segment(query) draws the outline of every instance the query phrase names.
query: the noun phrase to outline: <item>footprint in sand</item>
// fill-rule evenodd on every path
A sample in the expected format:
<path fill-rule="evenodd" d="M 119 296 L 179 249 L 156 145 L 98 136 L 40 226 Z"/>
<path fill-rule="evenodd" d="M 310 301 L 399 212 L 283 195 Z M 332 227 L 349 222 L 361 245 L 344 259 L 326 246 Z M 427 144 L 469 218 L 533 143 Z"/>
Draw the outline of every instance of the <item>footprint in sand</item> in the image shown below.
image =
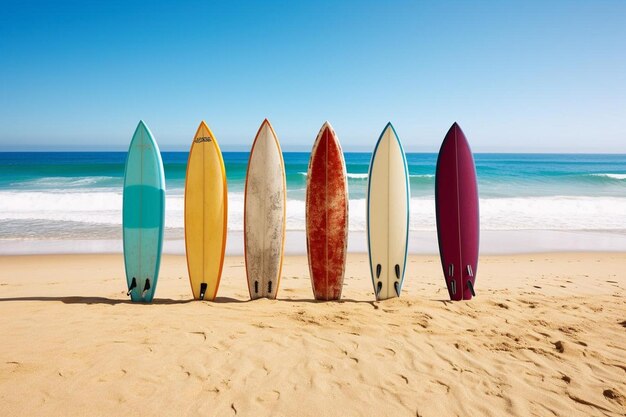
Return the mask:
<path fill-rule="evenodd" d="M 6 364 L 9 365 L 11 374 L 12 373 L 18 371 L 22 366 L 23 365 L 19 362 L 15 361 L 7 361 Z"/>
<path fill-rule="evenodd" d="M 191 377 L 191 372 L 187 370 L 184 366 L 180 365 L 179 366 L 179 367 L 181 371 L 187 378 Z"/>
<path fill-rule="evenodd" d="M 569 326 L 562 326 L 558 328 L 559 331 L 568 335 L 570 335 L 575 334 L 579 332 L 579 329 Z"/>
<path fill-rule="evenodd" d="M 459 343 L 460 342 L 455 342 L 454 345 L 456 349 L 461 350 L 468 352 L 472 352 L 472 350 L 468 347 L 463 344 Z"/>
<path fill-rule="evenodd" d="M 429 318 L 425 317 L 422 317 L 416 318 L 416 324 L 424 329 L 427 329 L 429 326 Z"/>
<path fill-rule="evenodd" d="M 613 401 L 617 403 L 622 406 L 626 405 L 626 401 L 622 395 L 618 392 L 615 390 L 609 389 L 605 389 L 603 392 L 604 397 L 611 401 Z"/>
<path fill-rule="evenodd" d="M 395 350 L 391 348 L 385 347 L 385 351 L 386 350 L 392 354 L 392 356 L 396 356 L 396 352 Z"/>
<path fill-rule="evenodd" d="M 430 380 L 428 386 L 426 387 L 426 391 L 435 394 L 448 394 L 450 391 L 450 386 L 446 384 L 443 382 L 436 380 Z"/>

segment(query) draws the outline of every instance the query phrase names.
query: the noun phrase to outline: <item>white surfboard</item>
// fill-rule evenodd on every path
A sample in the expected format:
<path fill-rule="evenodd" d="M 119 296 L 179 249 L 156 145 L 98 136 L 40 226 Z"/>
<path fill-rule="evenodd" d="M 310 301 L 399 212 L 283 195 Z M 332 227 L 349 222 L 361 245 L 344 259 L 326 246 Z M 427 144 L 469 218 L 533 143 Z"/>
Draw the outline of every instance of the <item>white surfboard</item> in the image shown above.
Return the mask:
<path fill-rule="evenodd" d="M 249 289 L 251 300 L 263 297 L 274 299 L 277 293 L 279 284 L 283 258 L 285 236 L 286 214 L 286 188 L 285 171 L 281 148 L 275 133 L 269 121 L 265 119 L 258 131 L 251 150 L 247 171 L 245 190 L 244 215 L 244 246 L 246 270 Z"/>
<path fill-rule="evenodd" d="M 407 257 L 409 220 L 410 191 L 408 169 L 406 158 L 402 145 L 392 125 L 388 123 L 379 138 L 373 153 L 370 165 L 367 201 L 367 219 L 368 245 L 371 271 L 376 299 L 381 300 L 400 296 L 404 277 Z"/>

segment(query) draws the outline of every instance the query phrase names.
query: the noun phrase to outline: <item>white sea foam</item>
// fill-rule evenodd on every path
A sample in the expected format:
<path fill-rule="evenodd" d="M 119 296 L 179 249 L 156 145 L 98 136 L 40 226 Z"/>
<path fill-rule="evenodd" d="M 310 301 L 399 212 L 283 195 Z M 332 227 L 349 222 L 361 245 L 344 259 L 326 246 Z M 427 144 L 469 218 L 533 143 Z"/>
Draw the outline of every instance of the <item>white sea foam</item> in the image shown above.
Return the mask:
<path fill-rule="evenodd" d="M 347 178 L 356 179 L 368 179 L 368 173 L 348 173 L 346 174 Z M 412 178 L 433 178 L 436 176 L 433 174 L 410 174 L 409 177 Z M 305 176 L 309 175 L 305 172 L 299 172 L 298 174 Z"/>
<path fill-rule="evenodd" d="M 626 228 L 626 198 L 606 197 L 535 197 L 531 198 L 513 198 L 481 199 L 480 203 L 481 229 L 486 230 L 622 230 Z M 436 231 L 435 203 L 433 198 L 411 198 L 410 229 L 418 231 Z M 290 199 L 287 203 L 287 230 L 305 230 L 305 201 Z M 366 199 L 351 199 L 349 203 L 349 226 L 351 231 L 366 231 Z M 230 193 L 229 198 L 229 230 L 243 231 L 243 193 Z M 177 218 L 182 216 L 182 206 L 181 214 L 167 213 Z"/>
<path fill-rule="evenodd" d="M 588 174 L 592 176 L 603 177 L 618 180 L 626 180 L 626 174 L 605 173 L 604 173 L 596 173 L 592 174 Z"/>
<path fill-rule="evenodd" d="M 119 178 L 106 176 L 90 176 L 88 177 L 46 177 L 23 181 L 11 185 L 16 189 L 31 188 L 43 189 L 47 191 L 54 190 L 63 190 L 74 187 L 85 187 L 116 180 Z"/>
<path fill-rule="evenodd" d="M 368 174 L 366 173 L 348 173 L 346 174 L 347 178 L 356 179 L 366 179 L 368 178 Z M 305 176 L 309 175 L 308 174 L 307 172 L 298 172 L 298 174 Z"/>
<path fill-rule="evenodd" d="M 366 173 L 347 173 L 347 178 L 358 179 L 366 179 L 368 178 L 368 174 Z"/>
<path fill-rule="evenodd" d="M 555 197 L 506 198 L 481 200 L 481 221 L 487 230 L 624 230 L 626 223 L 626 198 L 612 197 Z"/>
<path fill-rule="evenodd" d="M 626 197 L 554 197 L 480 199 L 481 230 L 626 230 Z M 94 225 L 96 237 L 98 225 L 106 226 L 121 225 L 122 217 L 122 192 L 92 190 L 83 192 L 0 191 L 0 220 L 30 220 L 40 227 L 48 222 L 82 222 Z M 411 200 L 410 229 L 417 231 L 434 231 L 436 227 L 434 198 L 416 197 Z M 166 228 L 182 228 L 184 224 L 184 195 L 167 195 L 166 204 Z M 230 192 L 229 197 L 228 228 L 233 231 L 243 231 L 243 217 L 244 197 L 242 192 Z M 305 201 L 298 199 L 288 199 L 287 204 L 287 230 L 305 231 Z M 349 222 L 351 231 L 366 231 L 366 199 L 354 199 L 349 202 Z"/>

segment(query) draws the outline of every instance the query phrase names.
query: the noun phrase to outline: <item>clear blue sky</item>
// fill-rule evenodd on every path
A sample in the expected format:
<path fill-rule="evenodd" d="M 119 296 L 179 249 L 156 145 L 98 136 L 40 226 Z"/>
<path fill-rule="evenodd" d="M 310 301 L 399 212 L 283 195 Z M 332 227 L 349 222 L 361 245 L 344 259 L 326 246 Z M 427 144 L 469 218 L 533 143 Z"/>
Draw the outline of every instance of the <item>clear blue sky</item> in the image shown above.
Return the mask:
<path fill-rule="evenodd" d="M 45 2 L 3 1 L 0 16 L 0 150 L 125 149 L 139 119 L 145 119 L 163 150 L 187 150 L 199 121 L 205 119 L 226 151 L 248 149 L 262 119 L 271 119 L 285 150 L 308 150 L 324 120 L 332 122 L 345 150 L 370 150 L 387 121 L 392 121 L 409 151 L 436 151 L 451 122 L 459 121 L 475 151 L 626 152 L 626 1 L 538 1 L 448 2 L 428 1 L 394 2 L 301 1 L 147 2 L 87 1 Z"/>

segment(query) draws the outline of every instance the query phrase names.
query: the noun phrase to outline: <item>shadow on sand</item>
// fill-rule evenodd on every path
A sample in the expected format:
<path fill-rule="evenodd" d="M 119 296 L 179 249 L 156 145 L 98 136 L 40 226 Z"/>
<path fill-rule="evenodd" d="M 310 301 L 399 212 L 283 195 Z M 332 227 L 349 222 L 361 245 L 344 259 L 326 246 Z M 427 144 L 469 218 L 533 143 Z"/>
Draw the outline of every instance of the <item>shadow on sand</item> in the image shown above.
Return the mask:
<path fill-rule="evenodd" d="M 150 303 L 133 302 L 129 299 L 121 299 L 91 296 L 63 296 L 55 297 L 33 296 L 27 297 L 18 297 L 0 298 L 0 302 L 32 301 L 55 302 L 61 302 L 65 304 L 84 304 L 88 305 L 99 304 L 113 305 L 122 304 L 128 304 L 147 305 L 151 304 L 158 305 L 167 305 L 184 304 L 196 302 L 201 302 L 221 304 L 234 303 L 249 303 L 257 300 L 245 300 L 228 297 L 217 297 L 212 301 L 200 301 L 192 299 L 178 300 L 166 298 L 156 298 Z M 311 299 L 293 299 L 281 298 L 276 301 L 291 303 L 307 303 L 318 304 L 329 303 L 344 304 L 348 303 L 361 304 L 368 304 L 378 310 L 378 306 L 375 301 L 345 299 L 328 301 Z"/>
<path fill-rule="evenodd" d="M 166 305 L 185 304 L 197 301 L 192 299 L 181 300 L 177 300 L 166 298 L 156 298 L 150 303 L 133 302 L 128 299 L 118 299 L 102 297 L 84 296 L 47 297 L 41 296 L 42 297 L 32 296 L 30 297 L 22 297 L 0 298 L 0 302 L 30 301 L 61 302 L 65 304 L 84 304 L 88 305 L 97 304 L 115 305 L 120 304 L 125 304 L 148 305 L 152 304 L 157 305 Z M 244 303 L 249 301 L 247 300 L 242 300 L 226 297 L 217 297 L 212 303 Z M 205 302 L 210 303 L 210 301 Z"/>

